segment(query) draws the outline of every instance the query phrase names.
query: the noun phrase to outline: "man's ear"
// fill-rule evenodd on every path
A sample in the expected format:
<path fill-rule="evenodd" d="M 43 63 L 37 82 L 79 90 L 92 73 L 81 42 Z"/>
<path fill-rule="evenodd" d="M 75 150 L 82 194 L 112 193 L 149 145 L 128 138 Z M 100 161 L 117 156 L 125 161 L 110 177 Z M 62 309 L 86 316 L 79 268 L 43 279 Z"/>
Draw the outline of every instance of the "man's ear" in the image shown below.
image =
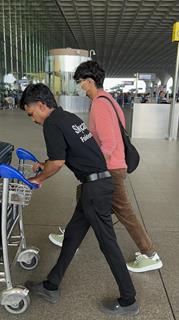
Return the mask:
<path fill-rule="evenodd" d="M 39 108 L 41 111 L 45 111 L 47 107 L 45 104 L 40 101 L 38 103 Z"/>
<path fill-rule="evenodd" d="M 91 78 L 88 79 L 88 80 L 90 84 L 91 85 L 95 85 L 95 83 L 93 79 Z"/>

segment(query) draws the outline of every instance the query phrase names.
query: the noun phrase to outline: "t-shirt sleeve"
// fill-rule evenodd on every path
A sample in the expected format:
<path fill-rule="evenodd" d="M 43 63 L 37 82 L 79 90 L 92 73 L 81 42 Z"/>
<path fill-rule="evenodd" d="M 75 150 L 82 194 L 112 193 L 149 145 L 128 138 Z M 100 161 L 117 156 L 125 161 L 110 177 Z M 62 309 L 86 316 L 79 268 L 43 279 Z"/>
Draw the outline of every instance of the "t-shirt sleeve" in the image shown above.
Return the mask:
<path fill-rule="evenodd" d="M 46 121 L 44 124 L 43 129 L 44 137 L 46 145 L 47 153 L 49 160 L 65 160 L 66 158 L 66 153 L 67 145 L 62 132 L 54 123 Z"/>

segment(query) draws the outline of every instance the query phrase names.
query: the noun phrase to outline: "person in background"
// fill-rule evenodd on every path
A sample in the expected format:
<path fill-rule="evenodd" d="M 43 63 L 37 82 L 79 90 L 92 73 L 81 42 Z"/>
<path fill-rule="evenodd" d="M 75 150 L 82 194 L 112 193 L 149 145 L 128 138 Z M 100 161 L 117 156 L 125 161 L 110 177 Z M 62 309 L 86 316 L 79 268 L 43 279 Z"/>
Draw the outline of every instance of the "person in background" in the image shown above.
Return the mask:
<path fill-rule="evenodd" d="M 125 160 L 124 146 L 118 122 L 118 120 L 111 104 L 106 98 L 112 101 L 118 113 L 122 123 L 125 127 L 125 118 L 122 110 L 110 94 L 103 90 L 103 84 L 105 76 L 104 70 L 99 66 L 97 62 L 92 61 L 88 61 L 79 65 L 76 70 L 74 76 L 75 81 L 92 101 L 89 118 L 89 128 L 98 144 L 106 160 L 108 169 L 112 175 L 114 186 L 113 202 L 112 203 L 113 211 L 118 219 L 125 227 L 141 252 L 136 253 L 135 260 L 127 263 L 128 270 L 135 272 L 141 272 L 159 269 L 163 266 L 162 262 L 159 256 L 156 252 L 153 244 L 146 231 L 139 221 L 134 213 L 126 192 L 125 181 L 127 173 L 127 166 Z"/>
<path fill-rule="evenodd" d="M 117 101 L 119 105 L 119 106 L 123 108 L 124 102 L 124 100 L 123 93 L 121 92 L 118 93 Z"/>
<path fill-rule="evenodd" d="M 113 103 L 124 127 L 125 127 L 125 120 L 123 112 L 114 98 L 108 93 L 103 90 L 103 84 L 105 76 L 104 70 L 99 66 L 97 62 L 92 61 L 88 61 L 79 65 L 75 71 L 74 78 L 79 87 L 79 92 L 82 92 L 83 96 L 86 94 L 92 100 L 89 118 L 89 129 L 92 133 L 102 152 L 106 160 L 108 169 L 113 177 L 114 189 L 112 205 L 114 213 L 118 219 L 125 227 L 131 237 L 139 249 L 139 252 L 135 252 L 135 259 L 127 263 L 128 270 L 135 272 L 142 272 L 160 269 L 163 265 L 161 260 L 155 249 L 154 245 L 145 229 L 140 222 L 134 212 L 126 191 L 125 181 L 127 174 L 127 166 L 125 161 L 124 146 L 116 114 L 111 104 L 107 99 L 110 99 Z M 57 245 L 62 246 L 63 240 L 63 234 L 51 234 L 49 237 L 52 242 Z"/>
<path fill-rule="evenodd" d="M 167 104 L 168 102 L 166 97 L 166 93 L 164 91 L 160 91 L 159 94 L 157 103 L 160 104 Z"/>
<path fill-rule="evenodd" d="M 114 92 L 114 98 L 117 102 L 118 94 L 117 92 Z"/>

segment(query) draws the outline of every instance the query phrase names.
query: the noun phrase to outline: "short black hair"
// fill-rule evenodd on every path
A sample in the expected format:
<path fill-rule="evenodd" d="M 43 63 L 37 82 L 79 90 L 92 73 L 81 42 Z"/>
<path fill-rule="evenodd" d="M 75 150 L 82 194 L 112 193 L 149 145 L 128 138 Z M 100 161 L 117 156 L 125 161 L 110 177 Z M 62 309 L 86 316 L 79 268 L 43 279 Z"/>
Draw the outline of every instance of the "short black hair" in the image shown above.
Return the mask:
<path fill-rule="evenodd" d="M 77 68 L 74 74 L 74 80 L 77 81 L 80 79 L 85 79 L 89 78 L 93 79 L 97 88 L 102 88 L 105 77 L 105 71 L 99 65 L 96 61 L 88 61 L 81 63 Z"/>
<path fill-rule="evenodd" d="M 53 94 L 47 86 L 41 83 L 37 83 L 39 84 L 32 84 L 28 85 L 24 91 L 23 90 L 22 96 L 20 100 L 20 108 L 23 110 L 25 110 L 25 105 L 29 105 L 29 104 L 40 101 L 41 102 L 45 104 L 50 109 L 55 108 L 55 110 L 58 106 Z"/>

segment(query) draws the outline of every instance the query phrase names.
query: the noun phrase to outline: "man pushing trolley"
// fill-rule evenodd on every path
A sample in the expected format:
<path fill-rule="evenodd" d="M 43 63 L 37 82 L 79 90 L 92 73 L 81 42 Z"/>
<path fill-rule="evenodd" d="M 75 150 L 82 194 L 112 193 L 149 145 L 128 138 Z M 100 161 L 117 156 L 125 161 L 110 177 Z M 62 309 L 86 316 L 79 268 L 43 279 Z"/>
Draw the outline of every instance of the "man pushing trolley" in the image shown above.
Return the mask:
<path fill-rule="evenodd" d="M 128 271 L 122 254 L 118 245 L 111 218 L 111 213 L 113 186 L 111 175 L 107 169 L 105 160 L 96 142 L 83 121 L 73 113 L 67 112 L 60 107 L 58 107 L 54 97 L 49 88 L 42 84 L 30 85 L 24 90 L 20 103 L 20 108 L 26 111 L 27 115 L 36 123 L 42 125 L 47 150 L 48 160 L 43 163 L 37 163 L 35 167 L 44 170 L 34 178 L 30 179 L 31 183 L 41 184 L 48 178 L 52 176 L 60 170 L 64 164 L 74 173 L 76 177 L 81 183 L 81 194 L 74 213 L 66 228 L 65 232 L 63 245 L 57 262 L 48 275 L 46 280 L 39 283 L 27 282 L 26 287 L 35 294 L 39 295 L 48 302 L 55 303 L 59 301 L 59 293 L 58 288 L 63 278 L 64 274 L 72 259 L 77 249 L 91 226 L 99 243 L 100 248 L 106 259 L 110 267 L 119 289 L 120 293 L 120 297 L 112 301 L 107 300 L 101 304 L 102 311 L 109 314 L 126 315 L 136 315 L 140 311 L 135 299 L 136 293 Z"/>

